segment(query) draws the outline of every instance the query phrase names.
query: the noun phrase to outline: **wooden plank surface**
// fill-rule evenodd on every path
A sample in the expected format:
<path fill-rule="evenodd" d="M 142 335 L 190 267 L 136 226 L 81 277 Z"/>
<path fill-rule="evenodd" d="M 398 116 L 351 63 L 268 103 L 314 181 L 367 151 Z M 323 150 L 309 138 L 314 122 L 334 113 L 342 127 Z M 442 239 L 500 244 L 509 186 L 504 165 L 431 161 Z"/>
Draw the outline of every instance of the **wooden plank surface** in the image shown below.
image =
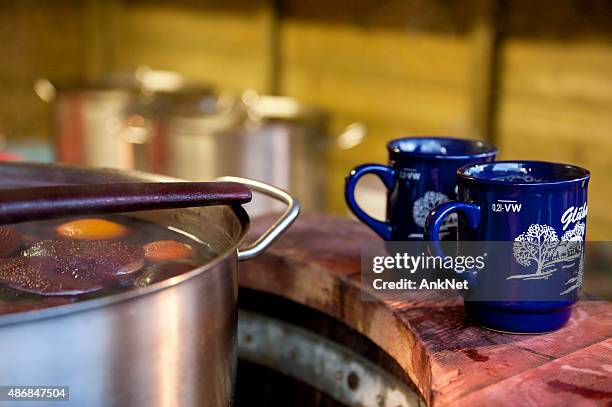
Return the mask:
<path fill-rule="evenodd" d="M 551 405 L 588 406 L 609 405 L 612 398 L 611 373 L 610 356 L 612 352 L 612 340 L 608 339 L 554 360 L 533 369 L 527 370 L 519 374 L 470 394 L 461 401 L 468 405 L 482 404 L 517 405 L 512 401 L 516 394 L 520 394 L 526 405 Z"/>
<path fill-rule="evenodd" d="M 460 298 L 439 301 L 415 302 L 386 301 L 366 302 L 361 297 L 360 261 L 362 243 L 378 238 L 360 223 L 344 218 L 310 214 L 302 216 L 283 237 L 264 254 L 255 260 L 243 263 L 239 269 L 240 286 L 281 296 L 332 316 L 365 335 L 391 356 L 411 378 L 428 403 L 433 406 L 460 405 L 490 405 L 494 402 L 504 405 L 538 406 L 569 405 L 610 405 L 612 400 L 612 304 L 605 302 L 582 302 L 578 304 L 568 325 L 559 331 L 543 335 L 511 335 L 492 332 L 473 325 L 466 319 Z M 259 233 L 274 220 L 267 217 L 254 221 L 252 234 Z"/>

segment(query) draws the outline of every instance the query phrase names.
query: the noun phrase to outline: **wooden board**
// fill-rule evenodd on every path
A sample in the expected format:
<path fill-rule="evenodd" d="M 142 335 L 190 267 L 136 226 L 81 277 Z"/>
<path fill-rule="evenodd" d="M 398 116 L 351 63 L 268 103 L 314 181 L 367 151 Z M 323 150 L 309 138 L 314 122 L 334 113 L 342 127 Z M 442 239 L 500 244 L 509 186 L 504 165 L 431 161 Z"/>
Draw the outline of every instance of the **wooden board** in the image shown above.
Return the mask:
<path fill-rule="evenodd" d="M 511 335 L 492 332 L 470 324 L 466 319 L 461 300 L 457 298 L 435 302 L 365 302 L 361 300 L 360 256 L 362 243 L 378 238 L 360 223 L 344 218 L 310 214 L 302 216 L 285 236 L 272 246 L 266 253 L 255 260 L 243 263 L 239 269 L 239 284 L 244 287 L 281 296 L 330 315 L 365 335 L 391 356 L 409 376 L 430 406 L 463 405 L 488 405 L 492 404 L 530 406 L 583 405 L 611 405 L 612 397 L 612 304 L 605 302 L 582 302 L 578 304 L 568 325 L 559 331 L 544 335 Z M 254 222 L 252 233 L 257 234 L 272 222 L 274 218 L 262 218 Z"/>

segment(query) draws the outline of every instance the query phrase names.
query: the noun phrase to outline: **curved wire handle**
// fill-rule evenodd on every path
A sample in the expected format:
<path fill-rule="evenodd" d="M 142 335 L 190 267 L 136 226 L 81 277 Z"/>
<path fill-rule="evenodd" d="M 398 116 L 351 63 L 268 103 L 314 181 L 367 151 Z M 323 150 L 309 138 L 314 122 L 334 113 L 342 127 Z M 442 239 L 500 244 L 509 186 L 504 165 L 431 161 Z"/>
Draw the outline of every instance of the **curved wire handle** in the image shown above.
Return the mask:
<path fill-rule="evenodd" d="M 273 198 L 286 204 L 288 207 L 275 223 L 253 242 L 242 249 L 238 249 L 238 261 L 242 261 L 251 259 L 257 256 L 266 250 L 279 236 L 283 234 L 296 219 L 300 212 L 300 204 L 298 200 L 283 190 L 262 182 L 245 178 L 229 176 L 225 176 L 217 179 L 217 181 L 231 182 L 235 182 L 243 184 L 249 187 L 253 190 Z"/>

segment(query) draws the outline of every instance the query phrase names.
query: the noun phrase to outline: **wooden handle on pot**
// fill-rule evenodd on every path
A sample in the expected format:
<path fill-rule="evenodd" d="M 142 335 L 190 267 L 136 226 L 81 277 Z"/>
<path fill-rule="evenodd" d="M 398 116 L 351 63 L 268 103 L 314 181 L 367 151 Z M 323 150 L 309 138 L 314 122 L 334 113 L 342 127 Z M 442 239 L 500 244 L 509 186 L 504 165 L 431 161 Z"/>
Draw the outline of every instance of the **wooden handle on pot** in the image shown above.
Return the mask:
<path fill-rule="evenodd" d="M 4 224 L 81 215 L 124 212 L 219 205 L 234 205 L 246 203 L 251 200 L 251 190 L 243 184 L 232 182 L 171 182 L 167 183 L 120 183 L 69 185 L 34 187 L 0 190 L 0 224 Z"/>

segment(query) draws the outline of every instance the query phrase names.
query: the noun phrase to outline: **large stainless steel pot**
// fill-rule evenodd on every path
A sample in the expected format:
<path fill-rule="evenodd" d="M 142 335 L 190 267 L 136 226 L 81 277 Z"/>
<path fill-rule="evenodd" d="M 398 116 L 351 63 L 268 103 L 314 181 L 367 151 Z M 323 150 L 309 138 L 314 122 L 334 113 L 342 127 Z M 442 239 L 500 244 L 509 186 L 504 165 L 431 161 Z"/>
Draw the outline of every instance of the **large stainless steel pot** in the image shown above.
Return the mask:
<path fill-rule="evenodd" d="M 0 385 L 18 386 L 33 385 L 70 386 L 70 402 L 61 405 L 81 406 L 226 406 L 231 403 L 236 363 L 237 290 L 236 273 L 237 262 L 255 257 L 269 246 L 295 219 L 299 211 L 299 204 L 283 191 L 258 182 L 236 178 L 227 179 L 240 182 L 286 203 L 288 208 L 277 222 L 261 237 L 245 248 L 241 248 L 248 226 L 248 214 L 240 207 L 219 206 L 184 210 L 165 210 L 128 214 L 167 227 L 174 227 L 204 241 L 220 254 L 215 260 L 183 275 L 143 288 L 63 306 L 0 316 Z M 0 187 L 77 183 L 132 182 L 170 179 L 142 173 L 132 173 L 109 170 L 80 169 L 55 165 L 0 163 Z"/>

